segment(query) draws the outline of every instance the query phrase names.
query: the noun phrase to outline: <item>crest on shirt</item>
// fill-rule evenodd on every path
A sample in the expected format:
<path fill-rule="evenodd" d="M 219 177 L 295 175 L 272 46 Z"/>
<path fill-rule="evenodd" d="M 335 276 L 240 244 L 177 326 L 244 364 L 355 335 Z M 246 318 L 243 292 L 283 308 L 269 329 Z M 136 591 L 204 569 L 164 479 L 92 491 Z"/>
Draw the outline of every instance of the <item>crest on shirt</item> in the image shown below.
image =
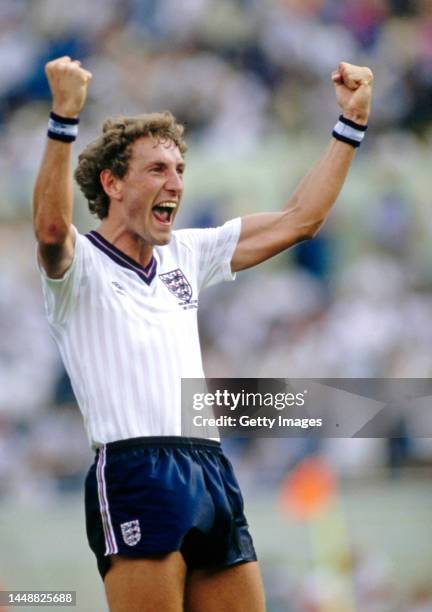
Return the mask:
<path fill-rule="evenodd" d="M 126 544 L 130 546 L 134 546 L 140 541 L 141 537 L 141 532 L 139 522 L 137 519 L 132 521 L 123 523 L 120 525 L 123 539 Z"/>
<path fill-rule="evenodd" d="M 159 275 L 160 278 L 171 293 L 184 303 L 190 303 L 192 296 L 192 287 L 183 273 L 179 268 Z"/>

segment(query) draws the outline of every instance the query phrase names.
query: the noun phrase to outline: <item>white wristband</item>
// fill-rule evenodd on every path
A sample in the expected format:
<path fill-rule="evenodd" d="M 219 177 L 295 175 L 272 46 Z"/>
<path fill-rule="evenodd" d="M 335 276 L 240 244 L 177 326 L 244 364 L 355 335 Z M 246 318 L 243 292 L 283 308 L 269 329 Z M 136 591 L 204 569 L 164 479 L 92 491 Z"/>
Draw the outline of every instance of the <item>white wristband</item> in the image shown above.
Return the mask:
<path fill-rule="evenodd" d="M 48 137 L 57 140 L 64 142 L 72 142 L 77 139 L 78 131 L 79 118 L 68 118 L 62 117 L 52 112 L 51 111 L 48 122 Z"/>
<path fill-rule="evenodd" d="M 356 148 L 359 147 L 364 138 L 368 126 L 358 124 L 346 118 L 341 115 L 333 130 L 332 134 L 336 139 L 349 144 Z"/>

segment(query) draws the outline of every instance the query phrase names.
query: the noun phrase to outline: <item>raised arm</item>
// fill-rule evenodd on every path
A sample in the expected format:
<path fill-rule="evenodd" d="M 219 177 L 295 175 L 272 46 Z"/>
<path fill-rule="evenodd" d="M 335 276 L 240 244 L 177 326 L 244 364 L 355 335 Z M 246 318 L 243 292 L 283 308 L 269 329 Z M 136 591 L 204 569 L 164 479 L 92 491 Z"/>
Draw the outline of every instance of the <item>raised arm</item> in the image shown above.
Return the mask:
<path fill-rule="evenodd" d="M 74 252 L 74 240 L 71 225 L 72 220 L 73 200 L 71 161 L 72 140 L 67 135 L 74 123 L 85 102 L 88 84 L 92 76 L 90 72 L 82 68 L 79 61 L 72 61 L 70 57 L 61 57 L 46 64 L 46 73 L 53 98 L 52 109 L 55 119 L 51 138 L 47 138 L 46 147 L 34 189 L 33 202 L 33 222 L 38 245 L 38 258 L 50 278 L 60 278 L 71 264 Z M 63 136 L 64 140 L 55 139 Z"/>
<path fill-rule="evenodd" d="M 332 139 L 322 157 L 302 180 L 282 211 L 274 213 L 262 213 L 243 217 L 240 238 L 232 259 L 231 266 L 234 272 L 251 267 L 268 259 L 300 241 L 314 237 L 326 219 L 342 187 L 354 156 L 355 150 L 354 145 L 336 139 Z M 342 62 L 332 76 L 335 87 L 337 101 L 345 118 L 360 126 L 367 125 L 371 105 L 373 74 L 369 68 L 356 66 Z"/>

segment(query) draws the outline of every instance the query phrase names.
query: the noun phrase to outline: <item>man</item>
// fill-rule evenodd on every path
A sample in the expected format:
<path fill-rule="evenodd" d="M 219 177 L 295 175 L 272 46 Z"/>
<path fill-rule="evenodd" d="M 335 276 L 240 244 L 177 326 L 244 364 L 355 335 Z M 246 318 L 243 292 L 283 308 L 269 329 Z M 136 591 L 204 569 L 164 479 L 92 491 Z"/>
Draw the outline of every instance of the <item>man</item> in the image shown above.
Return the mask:
<path fill-rule="evenodd" d="M 254 266 L 302 240 L 312 238 L 324 222 L 342 186 L 357 147 L 363 138 L 370 110 L 373 76 L 370 70 L 342 62 L 332 76 L 342 113 L 326 152 L 300 184 L 282 212 L 251 215 L 212 229 L 171 231 L 183 194 L 184 151 L 183 129 L 169 112 L 105 121 L 103 134 L 80 154 L 76 178 L 93 211 L 101 221 L 98 230 L 82 237 L 72 225 L 71 144 L 76 137 L 79 111 L 83 108 L 92 75 L 68 56 L 47 63 L 46 70 L 53 98 L 46 149 L 34 191 L 34 223 L 48 319 L 72 382 L 96 458 L 86 480 L 86 510 L 88 538 L 104 580 L 110 611 L 262 612 L 265 607 L 261 579 L 237 483 L 217 441 L 181 438 L 180 422 L 180 378 L 203 376 L 196 318 L 197 299 L 200 289 L 216 282 L 232 279 L 235 272 Z"/>

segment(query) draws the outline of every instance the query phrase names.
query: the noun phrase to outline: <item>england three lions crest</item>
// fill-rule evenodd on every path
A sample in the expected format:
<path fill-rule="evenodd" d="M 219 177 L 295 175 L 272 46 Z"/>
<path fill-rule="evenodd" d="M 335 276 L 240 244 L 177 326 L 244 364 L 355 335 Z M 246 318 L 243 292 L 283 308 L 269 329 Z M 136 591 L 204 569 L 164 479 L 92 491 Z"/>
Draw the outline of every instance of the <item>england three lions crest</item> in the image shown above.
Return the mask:
<path fill-rule="evenodd" d="M 123 523 L 120 525 L 123 539 L 126 544 L 130 546 L 134 546 L 140 541 L 141 537 L 140 525 L 138 520 L 134 520 L 132 521 Z"/>
<path fill-rule="evenodd" d="M 192 287 L 183 273 L 180 269 L 176 269 L 166 273 L 158 275 L 170 292 L 174 295 L 180 300 L 185 303 L 190 303 L 192 296 Z"/>

